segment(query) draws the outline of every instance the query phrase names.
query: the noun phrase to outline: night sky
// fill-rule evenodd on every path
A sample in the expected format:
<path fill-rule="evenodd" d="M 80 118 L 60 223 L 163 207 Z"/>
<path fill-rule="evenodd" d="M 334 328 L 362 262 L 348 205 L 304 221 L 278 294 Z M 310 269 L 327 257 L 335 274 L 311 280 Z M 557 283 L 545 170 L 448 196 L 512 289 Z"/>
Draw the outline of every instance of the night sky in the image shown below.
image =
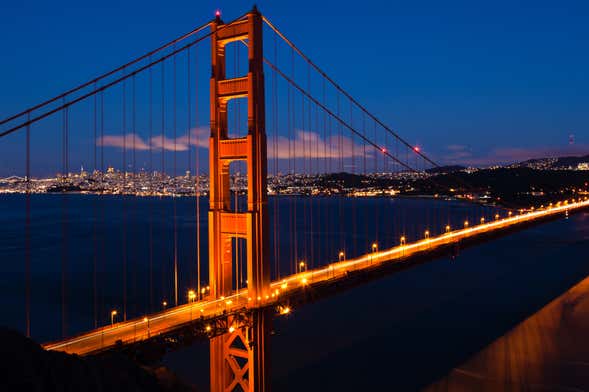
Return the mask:
<path fill-rule="evenodd" d="M 410 142 L 421 146 L 439 162 L 484 165 L 548 155 L 569 155 L 589 153 L 589 77 L 587 71 L 589 67 L 589 4 L 581 1 L 505 1 L 487 2 L 457 1 L 298 1 L 257 1 L 258 8 L 329 74 L 370 110 L 395 129 Z M 0 63 L 0 117 L 1 119 L 123 63 L 211 19 L 218 8 L 227 21 L 249 10 L 253 4 L 241 1 L 106 1 L 35 1 L 3 2 L 0 29 L 4 54 Z"/>

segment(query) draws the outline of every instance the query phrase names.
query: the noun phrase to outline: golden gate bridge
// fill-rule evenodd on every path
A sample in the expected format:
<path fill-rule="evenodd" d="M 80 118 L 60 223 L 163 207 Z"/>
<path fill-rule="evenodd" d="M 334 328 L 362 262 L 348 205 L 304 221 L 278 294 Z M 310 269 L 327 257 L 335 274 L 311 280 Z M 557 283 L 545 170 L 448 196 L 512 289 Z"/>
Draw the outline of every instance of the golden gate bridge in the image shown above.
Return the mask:
<path fill-rule="evenodd" d="M 428 212 L 426 227 L 409 228 L 411 222 L 383 222 L 383 211 L 365 209 L 351 197 L 351 209 L 339 203 L 337 217 L 322 209 L 308 180 L 314 176 L 345 172 L 363 179 L 370 173 L 394 173 L 397 178 L 422 177 L 435 182 L 425 171 L 438 166 L 419 146 L 414 146 L 370 112 L 317 65 L 255 8 L 232 21 L 224 22 L 218 12 L 213 20 L 130 62 L 0 122 L 0 137 L 6 149 L 26 146 L 14 164 L 15 173 L 22 163 L 25 190 L 24 259 L 26 282 L 24 301 L 26 334 L 32 336 L 32 262 L 36 248 L 32 232 L 37 216 L 32 183 L 36 169 L 40 174 L 58 166 L 57 190 L 76 189 L 70 168 L 85 163 L 94 173 L 78 176 L 97 193 L 118 193 L 120 237 L 111 246 L 116 250 L 120 276 L 106 274 L 104 250 L 108 236 L 99 228 L 105 209 L 95 197 L 94 220 L 87 226 L 91 257 L 84 259 L 75 255 L 71 219 L 76 212 L 74 201 L 63 191 L 58 226 L 61 254 L 61 336 L 43 347 L 82 355 L 151 343 L 174 344 L 184 335 L 210 338 L 211 391 L 268 391 L 268 350 L 272 317 L 289 314 L 292 309 L 348 283 L 358 284 L 383 271 L 396 271 L 524 227 L 571 214 L 589 206 L 587 197 L 560 201 L 517 211 L 480 206 L 457 222 L 443 202 L 438 210 Z M 141 236 L 128 228 L 139 212 L 137 195 L 178 195 L 184 177 L 195 195 L 193 232 L 189 238 L 180 238 L 182 222 L 175 196 L 171 212 L 159 208 L 156 199 L 149 201 L 149 224 Z M 93 322 L 70 333 L 68 326 L 73 312 L 68 312 L 69 294 L 78 277 L 71 278 L 70 265 L 91 262 L 91 283 L 82 289 L 92 304 Z M 304 193 L 302 202 L 286 199 L 287 211 L 268 201 L 270 195 Z M 331 195 L 347 195 L 335 178 L 321 189 Z M 149 272 L 140 291 L 135 270 L 147 265 Z M 120 285 L 120 299 L 105 295 L 102 286 Z M 468 193 L 470 184 L 457 181 L 457 187 Z M 191 253 L 184 258 L 182 248 L 188 242 Z M 366 215 L 381 223 L 371 228 Z M 201 208 L 201 198 L 208 199 L 208 210 Z M 202 119 L 208 120 L 209 130 L 200 127 Z M 136 302 L 141 296 L 145 297 L 143 309 Z M 171 233 L 165 233 L 166 222 L 172 226 Z M 162 230 L 153 227 L 161 218 Z M 343 233 L 353 233 L 351 241 Z M 171 245 L 158 247 L 158 241 Z"/>

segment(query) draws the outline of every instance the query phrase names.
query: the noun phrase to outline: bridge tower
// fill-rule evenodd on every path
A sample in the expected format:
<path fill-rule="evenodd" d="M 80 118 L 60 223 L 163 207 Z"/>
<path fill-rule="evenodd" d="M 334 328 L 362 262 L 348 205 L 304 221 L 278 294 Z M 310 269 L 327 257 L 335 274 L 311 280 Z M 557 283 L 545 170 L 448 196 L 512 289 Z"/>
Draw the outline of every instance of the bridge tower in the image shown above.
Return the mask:
<path fill-rule="evenodd" d="M 230 295 L 233 289 L 233 238 L 242 238 L 246 240 L 247 270 L 247 287 L 250 307 L 256 307 L 259 298 L 265 298 L 270 283 L 267 204 L 267 147 L 266 142 L 262 31 L 262 16 L 255 7 L 245 18 L 225 25 L 218 16 L 212 24 L 212 74 L 210 84 L 211 100 L 210 173 L 209 250 L 209 282 L 211 295 L 215 298 Z M 211 339 L 210 346 L 211 392 L 219 392 L 241 390 L 253 392 L 268 391 L 266 357 L 270 317 L 263 311 L 253 311 L 250 325 Z M 232 161 L 247 161 L 247 212 L 231 211 L 229 166 Z M 228 138 L 228 101 L 247 97 L 248 131 L 246 137 Z M 240 45 L 247 42 L 249 66 L 247 75 L 226 79 L 226 46 L 231 43 Z M 229 325 L 233 322 L 230 317 Z"/>

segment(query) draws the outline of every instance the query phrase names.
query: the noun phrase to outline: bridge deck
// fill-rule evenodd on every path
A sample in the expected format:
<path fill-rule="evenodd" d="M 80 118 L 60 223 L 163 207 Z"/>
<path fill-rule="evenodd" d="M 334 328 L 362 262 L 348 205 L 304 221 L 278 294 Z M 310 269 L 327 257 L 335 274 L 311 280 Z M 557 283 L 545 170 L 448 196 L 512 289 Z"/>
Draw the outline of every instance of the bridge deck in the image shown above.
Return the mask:
<path fill-rule="evenodd" d="M 169 332 L 198 318 L 212 319 L 221 315 L 225 312 L 237 311 L 253 304 L 257 307 L 266 307 L 280 304 L 284 297 L 306 285 L 325 284 L 345 277 L 348 272 L 366 269 L 393 262 L 401 263 L 410 261 L 416 257 L 466 239 L 474 239 L 493 233 L 497 233 L 533 222 L 589 207 L 589 200 L 570 203 L 559 203 L 554 206 L 461 229 L 447 232 L 441 235 L 367 254 L 357 258 L 333 263 L 324 267 L 291 275 L 284 279 L 271 283 L 271 289 L 274 294 L 265 298 L 248 298 L 247 289 L 228 297 L 199 301 L 175 307 L 147 317 L 135 319 L 98 329 L 60 341 L 45 344 L 44 348 L 82 355 L 107 349 L 116 345 L 118 341 L 129 343 L 141 341 L 160 334 Z"/>

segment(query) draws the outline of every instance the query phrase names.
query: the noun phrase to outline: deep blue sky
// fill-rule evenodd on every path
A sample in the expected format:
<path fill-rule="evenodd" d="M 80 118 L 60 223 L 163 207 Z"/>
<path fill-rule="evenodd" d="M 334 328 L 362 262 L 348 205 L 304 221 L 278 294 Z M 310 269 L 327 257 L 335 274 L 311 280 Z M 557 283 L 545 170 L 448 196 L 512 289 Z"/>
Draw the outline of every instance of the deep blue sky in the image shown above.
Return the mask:
<path fill-rule="evenodd" d="M 492 2 L 458 1 L 278 1 L 257 1 L 259 8 L 314 60 L 372 111 L 396 129 L 412 143 L 420 144 L 440 161 L 482 164 L 494 161 L 517 160 L 544 154 L 589 153 L 589 50 L 589 4 L 581 1 L 498 1 Z M 36 1 L 4 2 L 0 15 L 3 57 L 0 63 L 0 117 L 4 117 L 133 58 L 210 19 L 218 7 L 229 20 L 251 8 L 251 3 L 240 1 L 113 1 Z M 569 145 L 569 134 L 575 134 L 575 145 Z"/>

